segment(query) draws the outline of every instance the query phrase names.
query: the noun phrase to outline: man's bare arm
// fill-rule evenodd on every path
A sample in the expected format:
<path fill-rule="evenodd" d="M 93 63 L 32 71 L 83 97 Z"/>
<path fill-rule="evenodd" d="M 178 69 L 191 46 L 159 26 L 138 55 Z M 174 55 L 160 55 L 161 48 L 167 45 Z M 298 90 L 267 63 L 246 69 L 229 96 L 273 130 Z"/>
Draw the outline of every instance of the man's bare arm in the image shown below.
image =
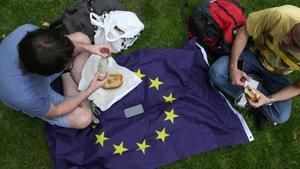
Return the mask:
<path fill-rule="evenodd" d="M 299 83 L 300 85 L 300 79 L 297 79 L 293 84 L 289 85 L 277 92 L 271 95 L 274 99 L 274 102 L 278 101 L 282 101 L 290 99 L 300 94 L 300 88 Z"/>
<path fill-rule="evenodd" d="M 249 77 L 241 70 L 239 70 L 237 66 L 238 60 L 247 43 L 249 36 L 246 29 L 246 27 L 245 25 L 243 26 L 237 30 L 237 34 L 232 46 L 231 53 L 230 63 L 229 68 L 230 74 L 230 78 L 233 85 L 238 85 L 243 86 L 244 84 L 245 83 L 241 80 L 244 78 L 245 79 L 249 79 Z"/>
<path fill-rule="evenodd" d="M 98 80 L 98 74 L 97 72 L 93 80 L 88 88 L 80 92 L 73 96 L 58 104 L 51 104 L 50 109 L 46 114 L 45 116 L 48 117 L 57 117 L 65 115 L 70 113 L 80 106 L 81 103 L 87 100 L 85 99 L 94 92 L 94 91 L 103 86 L 107 79 L 107 77 L 105 80 L 101 81 Z"/>
<path fill-rule="evenodd" d="M 261 106 L 264 105 L 269 104 L 271 101 L 270 97 L 274 98 L 272 102 L 284 101 L 292 98 L 300 94 L 300 89 L 299 82 L 300 84 L 300 79 L 299 79 L 295 81 L 296 82 L 287 86 L 275 93 L 269 96 L 265 96 L 265 95 L 258 91 L 261 97 L 258 101 L 259 102 L 252 102 L 250 99 L 249 101 L 251 105 L 252 106 L 256 108 Z"/>

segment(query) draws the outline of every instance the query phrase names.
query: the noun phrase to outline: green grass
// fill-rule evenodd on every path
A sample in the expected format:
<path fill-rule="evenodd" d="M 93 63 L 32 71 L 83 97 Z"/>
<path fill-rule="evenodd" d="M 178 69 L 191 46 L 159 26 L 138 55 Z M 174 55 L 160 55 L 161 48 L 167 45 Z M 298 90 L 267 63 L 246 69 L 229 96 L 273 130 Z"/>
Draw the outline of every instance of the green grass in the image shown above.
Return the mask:
<path fill-rule="evenodd" d="M 245 116 L 256 140 L 247 144 L 224 148 L 190 157 L 162 167 L 165 169 L 296 169 L 300 168 L 300 164 L 299 160 L 300 154 L 300 119 L 299 115 L 300 105 L 300 98 L 294 98 L 293 111 L 291 118 L 286 124 L 278 126 L 269 125 L 265 131 L 257 131 L 254 125 L 253 118 L 243 111 L 240 112 Z M 42 120 L 32 119 L 18 112 L 12 111 L 0 103 L 0 169 L 51 169 L 54 165 L 48 153 L 47 144 L 44 137 Z M 121 0 L 126 8 L 136 13 L 145 24 L 145 28 L 140 37 L 133 46 L 122 54 L 134 51 L 143 48 L 155 48 L 159 47 L 180 48 L 187 40 L 187 36 L 186 29 L 180 15 L 180 10 L 185 0 Z M 70 5 L 74 1 L 70 0 L 0 0 L 0 37 L 6 35 L 20 25 L 26 23 L 32 23 L 40 26 L 44 21 L 52 22 L 62 13 L 63 9 Z M 298 0 L 241 0 L 241 4 L 245 7 L 247 13 L 256 10 L 286 4 L 290 4 L 297 5 Z M 195 7 L 202 1 L 200 0 L 189 0 L 190 7 Z M 297 74 L 293 74 L 293 79 L 300 76 Z"/>

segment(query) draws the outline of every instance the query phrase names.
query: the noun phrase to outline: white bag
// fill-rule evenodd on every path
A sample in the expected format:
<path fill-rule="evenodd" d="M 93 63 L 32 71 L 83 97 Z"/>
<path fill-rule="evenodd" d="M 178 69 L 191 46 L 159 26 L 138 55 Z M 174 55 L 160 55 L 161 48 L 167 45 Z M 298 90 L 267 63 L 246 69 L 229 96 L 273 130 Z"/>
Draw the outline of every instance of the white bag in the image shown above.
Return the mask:
<path fill-rule="evenodd" d="M 126 49 L 133 44 L 140 34 L 140 32 L 144 29 L 144 25 L 138 18 L 135 13 L 127 11 L 118 11 L 116 10 L 109 13 L 105 13 L 99 17 L 96 13 L 90 12 L 90 18 L 91 24 L 97 27 L 97 30 L 95 30 L 94 40 L 95 44 L 105 44 L 111 47 L 113 53 L 119 53 L 122 49 Z"/>

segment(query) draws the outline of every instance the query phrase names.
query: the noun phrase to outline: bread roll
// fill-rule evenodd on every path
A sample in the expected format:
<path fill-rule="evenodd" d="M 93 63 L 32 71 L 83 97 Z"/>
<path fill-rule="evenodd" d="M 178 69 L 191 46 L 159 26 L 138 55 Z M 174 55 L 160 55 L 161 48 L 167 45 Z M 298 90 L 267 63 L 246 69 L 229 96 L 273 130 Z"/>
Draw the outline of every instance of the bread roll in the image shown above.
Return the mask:
<path fill-rule="evenodd" d="M 254 102 L 258 102 L 258 101 L 260 97 L 260 96 L 255 90 L 248 86 L 247 85 L 244 89 L 244 91 L 247 97 L 253 101 Z"/>
<path fill-rule="evenodd" d="M 123 82 L 123 78 L 122 74 L 118 73 L 114 74 L 107 75 L 109 76 L 106 82 L 103 87 L 103 89 L 106 89 L 107 90 L 119 88 L 122 84 Z"/>

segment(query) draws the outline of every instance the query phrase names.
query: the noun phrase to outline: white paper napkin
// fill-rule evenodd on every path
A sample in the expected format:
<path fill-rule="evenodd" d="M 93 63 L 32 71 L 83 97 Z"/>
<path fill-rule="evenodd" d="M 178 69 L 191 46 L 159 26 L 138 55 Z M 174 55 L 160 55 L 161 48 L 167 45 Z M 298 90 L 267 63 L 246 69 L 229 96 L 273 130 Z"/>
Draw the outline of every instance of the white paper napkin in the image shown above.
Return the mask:
<path fill-rule="evenodd" d="M 111 106 L 122 98 L 141 83 L 143 81 L 131 71 L 125 67 L 118 65 L 115 60 L 111 57 L 109 57 L 108 60 L 109 61 L 108 66 L 108 74 L 119 73 L 123 74 L 123 82 L 122 86 L 116 89 L 109 90 L 105 90 L 101 88 L 97 90 L 91 95 L 87 98 L 93 101 L 102 111 L 104 111 L 110 108 Z M 81 79 L 78 88 L 79 90 L 83 90 L 87 88 L 92 80 L 96 73 L 100 57 L 102 57 L 98 55 L 92 54 L 86 62 L 82 71 Z"/>

